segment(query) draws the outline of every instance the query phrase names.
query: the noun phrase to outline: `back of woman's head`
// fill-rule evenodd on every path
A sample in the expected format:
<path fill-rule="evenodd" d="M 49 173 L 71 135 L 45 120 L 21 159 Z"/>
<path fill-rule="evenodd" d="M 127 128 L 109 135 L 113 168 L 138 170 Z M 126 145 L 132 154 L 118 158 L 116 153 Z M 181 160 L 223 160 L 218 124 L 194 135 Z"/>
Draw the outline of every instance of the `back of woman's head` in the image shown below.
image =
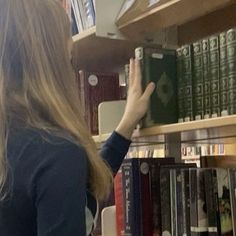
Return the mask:
<path fill-rule="evenodd" d="M 82 143 L 88 155 L 90 173 L 88 180 L 92 192 L 99 197 L 101 197 L 108 192 L 111 180 L 111 176 L 109 170 L 96 154 L 96 147 L 85 126 L 80 110 L 76 82 L 70 61 L 70 55 L 69 46 L 71 42 L 70 23 L 68 17 L 59 3 L 54 0 L 0 0 L 0 108 L 0 186 L 4 185 L 7 174 L 7 138 L 9 127 L 14 120 L 19 120 L 27 127 L 32 127 L 42 129 L 48 132 L 63 131 L 70 133 L 73 141 Z"/>

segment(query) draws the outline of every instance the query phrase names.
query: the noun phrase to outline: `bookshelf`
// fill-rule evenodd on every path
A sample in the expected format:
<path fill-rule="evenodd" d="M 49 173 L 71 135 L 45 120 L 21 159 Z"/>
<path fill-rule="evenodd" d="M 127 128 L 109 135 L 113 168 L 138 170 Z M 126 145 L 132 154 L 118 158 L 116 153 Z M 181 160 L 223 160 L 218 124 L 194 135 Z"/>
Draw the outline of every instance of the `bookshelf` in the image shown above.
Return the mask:
<path fill-rule="evenodd" d="M 143 38 L 143 35 L 173 26 L 177 26 L 178 36 L 178 44 L 182 45 L 182 44 L 194 41 L 198 39 L 206 36 L 226 29 L 235 26 L 236 18 L 235 12 L 236 8 L 236 1 L 234 0 L 196 0 L 170 0 L 162 4 L 155 4 L 151 9 L 133 17 L 124 22 L 119 23 L 118 27 L 124 35 L 130 38 L 134 38 L 138 39 Z"/>
<path fill-rule="evenodd" d="M 170 29 L 177 29 L 177 41 L 175 46 L 194 42 L 199 39 L 224 30 L 236 26 L 236 0 L 171 0 L 167 1 L 161 6 L 153 7 L 149 10 L 117 26 L 122 36 L 121 37 L 111 32 L 110 28 L 102 21 L 100 16 L 107 12 L 117 15 L 121 5 L 119 0 L 119 7 L 115 4 L 114 6 L 106 0 L 101 0 L 97 9 L 98 18 L 97 26 L 85 31 L 82 34 L 73 36 L 74 48 L 74 61 L 78 69 L 99 70 L 108 70 L 117 72 L 117 68 L 121 68 L 134 54 L 134 49 L 142 43 L 152 42 L 152 36 L 157 33 L 163 34 L 165 38 L 156 42 L 165 42 L 166 33 Z M 236 115 L 228 116 L 174 124 L 164 125 L 158 125 L 148 128 L 136 130 L 133 135 L 133 145 L 145 145 L 149 142 L 159 144 L 165 144 L 170 155 L 174 154 L 180 159 L 180 145 L 189 143 L 198 144 L 224 143 L 230 146 L 230 150 L 229 154 L 235 154 L 236 148 Z M 99 148 L 101 143 L 105 142 L 110 134 L 97 135 L 93 137 Z M 113 20 L 113 27 L 115 27 L 114 18 Z M 106 30 L 107 26 L 110 29 Z"/>

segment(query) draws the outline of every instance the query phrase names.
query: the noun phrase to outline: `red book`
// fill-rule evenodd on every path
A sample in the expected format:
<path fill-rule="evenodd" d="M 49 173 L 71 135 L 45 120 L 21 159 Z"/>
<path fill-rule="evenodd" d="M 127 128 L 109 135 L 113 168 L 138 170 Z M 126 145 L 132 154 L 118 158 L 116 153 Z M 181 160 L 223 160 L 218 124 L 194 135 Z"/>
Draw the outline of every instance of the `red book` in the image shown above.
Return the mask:
<path fill-rule="evenodd" d="M 84 113 L 84 117 L 92 134 L 97 136 L 98 132 L 98 105 L 102 102 L 106 101 L 119 100 L 122 98 L 122 88 L 119 83 L 119 74 L 110 72 L 94 72 L 80 71 L 78 76 L 79 90 L 81 99 L 82 109 Z"/>
<path fill-rule="evenodd" d="M 124 234 L 124 220 L 123 197 L 123 193 L 122 176 L 122 171 L 120 170 L 116 175 L 115 179 L 114 180 L 114 191 L 115 197 L 116 215 L 117 232 L 117 236 L 123 236 Z"/>

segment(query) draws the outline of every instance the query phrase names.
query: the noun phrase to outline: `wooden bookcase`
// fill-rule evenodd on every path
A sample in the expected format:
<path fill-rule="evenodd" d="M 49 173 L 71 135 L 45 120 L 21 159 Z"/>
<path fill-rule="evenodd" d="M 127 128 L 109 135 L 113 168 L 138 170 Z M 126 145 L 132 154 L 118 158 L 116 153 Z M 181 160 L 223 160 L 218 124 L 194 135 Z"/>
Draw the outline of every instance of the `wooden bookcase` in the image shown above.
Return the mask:
<path fill-rule="evenodd" d="M 119 0 L 114 4 L 107 0 L 99 0 L 96 7 L 97 21 L 97 25 L 81 34 L 73 36 L 74 46 L 74 60 L 78 69 L 101 70 L 111 70 L 115 71 L 129 61 L 129 58 L 133 56 L 135 47 L 143 43 L 152 42 L 167 44 L 169 43 L 166 32 L 171 28 L 175 28 L 177 33 L 176 47 L 199 39 L 228 29 L 236 26 L 236 0 L 172 0 L 168 1 L 162 6 L 153 7 L 149 10 L 126 22 L 121 25 L 116 26 L 114 20 L 119 11 L 123 1 Z M 146 129 L 136 130 L 133 135 L 134 141 L 139 140 L 147 140 L 153 136 L 157 142 L 168 144 L 173 153 L 180 152 L 180 146 L 182 142 L 214 143 L 221 142 L 233 144 L 236 143 L 236 115 L 231 116 L 167 125 L 158 125 Z M 101 143 L 105 141 L 110 134 L 93 137 L 97 143 Z M 105 14 L 109 15 L 103 19 Z M 159 40 L 155 41 L 156 37 Z"/>

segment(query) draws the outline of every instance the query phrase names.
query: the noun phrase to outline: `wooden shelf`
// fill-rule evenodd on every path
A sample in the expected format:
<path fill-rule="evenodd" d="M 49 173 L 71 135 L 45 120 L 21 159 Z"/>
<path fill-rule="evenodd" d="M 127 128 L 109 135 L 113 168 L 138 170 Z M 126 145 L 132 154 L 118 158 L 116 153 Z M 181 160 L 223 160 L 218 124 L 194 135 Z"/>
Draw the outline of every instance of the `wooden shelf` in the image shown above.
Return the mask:
<path fill-rule="evenodd" d="M 171 0 L 166 3 L 156 7 L 121 25 L 118 25 L 119 29 L 128 37 L 139 39 L 141 37 L 146 34 L 150 34 L 150 32 L 157 32 L 160 30 L 173 26 L 180 26 L 188 23 L 197 19 L 203 19 L 201 25 L 203 29 L 207 28 L 206 32 L 198 34 L 198 31 L 201 32 L 200 26 L 198 26 L 197 31 L 194 36 L 199 37 L 206 36 L 213 33 L 212 27 L 215 32 L 222 30 L 222 25 L 224 25 L 224 31 L 225 27 L 229 27 L 233 24 L 236 25 L 236 16 L 235 12 L 236 0 Z M 188 30 L 191 29 L 191 31 L 195 30 L 194 26 L 191 28 L 187 26 L 180 28 L 180 40 L 179 44 L 185 43 L 189 41 L 188 39 L 189 37 L 193 40 L 196 40 L 192 37 L 190 32 L 188 35 Z M 210 22 L 207 16 L 213 12 L 217 12 L 213 16 Z M 224 9 L 228 9 L 225 12 L 230 15 L 223 14 L 227 18 L 222 18 L 221 11 L 224 11 Z M 226 20 L 229 24 L 229 25 L 221 24 Z M 206 26 L 205 23 L 209 23 Z M 219 22 L 219 29 L 218 27 Z"/>
<path fill-rule="evenodd" d="M 180 123 L 165 125 L 156 126 L 148 128 L 137 130 L 134 134 L 134 138 L 141 137 L 153 136 L 162 135 L 166 135 L 179 133 L 181 136 L 181 142 L 200 142 L 205 143 L 203 142 L 210 143 L 227 142 L 232 143 L 230 142 L 235 142 L 236 138 L 236 114 L 231 116 L 222 117 L 188 122 Z"/>
<path fill-rule="evenodd" d="M 140 129 L 134 131 L 133 138 L 134 142 L 146 143 L 156 143 L 156 144 L 165 142 L 165 136 L 173 134 L 180 134 L 181 140 L 184 143 L 198 142 L 201 143 L 236 143 L 236 115 L 232 115 L 230 116 L 207 119 L 203 120 L 180 123 L 165 125 L 159 125 L 148 128 Z M 95 142 L 100 143 L 105 142 L 110 135 L 111 134 L 102 134 L 104 135 L 93 136 Z"/>
<path fill-rule="evenodd" d="M 110 71 L 118 68 L 129 62 L 129 58 L 134 56 L 134 49 L 139 46 L 141 46 L 139 42 L 128 41 L 124 40 L 112 39 L 101 37 L 96 36 L 96 27 L 93 27 L 80 34 L 73 36 L 73 64 L 75 64 L 77 69 L 83 69 L 91 71 L 95 71 L 108 70 Z"/>

